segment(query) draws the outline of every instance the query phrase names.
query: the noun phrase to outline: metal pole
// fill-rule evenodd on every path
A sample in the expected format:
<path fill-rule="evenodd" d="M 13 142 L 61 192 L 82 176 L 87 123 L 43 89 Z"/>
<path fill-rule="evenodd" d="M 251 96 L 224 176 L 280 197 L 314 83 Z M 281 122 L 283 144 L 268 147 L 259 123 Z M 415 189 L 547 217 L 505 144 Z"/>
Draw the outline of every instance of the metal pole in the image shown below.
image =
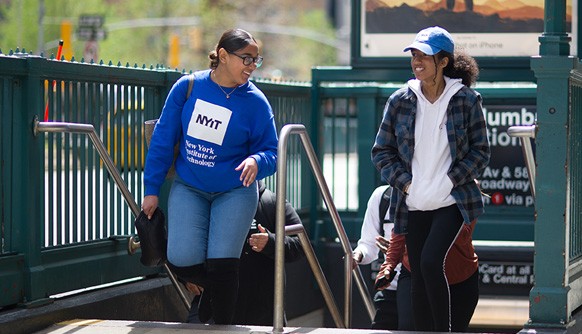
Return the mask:
<path fill-rule="evenodd" d="M 352 257 L 351 252 L 349 254 L 345 254 L 344 259 L 344 276 L 345 280 L 344 289 L 344 323 L 346 328 L 350 328 L 351 323 L 352 307 L 352 276 L 351 274 L 353 269 L 352 266 Z"/>
<path fill-rule="evenodd" d="M 370 319 L 373 320 L 376 312 L 376 309 L 371 298 L 367 287 L 363 278 L 361 270 L 358 265 L 352 272 L 355 279 L 355 282 L 358 289 L 363 300 Z"/>
<path fill-rule="evenodd" d="M 303 249 L 309 264 L 318 284 L 321 288 L 322 294 L 328 308 L 336 326 L 339 328 L 345 327 L 339 310 L 332 295 L 330 287 L 317 260 L 314 250 L 309 239 L 306 235 L 303 225 L 297 224 L 298 225 L 285 226 L 286 235 L 293 234 L 297 234 L 300 240 Z"/>
<path fill-rule="evenodd" d="M 292 132 L 293 128 L 285 126 L 281 130 L 279 138 L 278 149 L 278 156 L 276 184 L 276 215 L 275 246 L 275 267 L 274 298 L 274 308 L 273 331 L 279 333 L 283 332 L 284 322 L 284 279 L 285 275 L 284 260 L 285 203 L 286 195 L 286 162 L 288 137 Z"/>

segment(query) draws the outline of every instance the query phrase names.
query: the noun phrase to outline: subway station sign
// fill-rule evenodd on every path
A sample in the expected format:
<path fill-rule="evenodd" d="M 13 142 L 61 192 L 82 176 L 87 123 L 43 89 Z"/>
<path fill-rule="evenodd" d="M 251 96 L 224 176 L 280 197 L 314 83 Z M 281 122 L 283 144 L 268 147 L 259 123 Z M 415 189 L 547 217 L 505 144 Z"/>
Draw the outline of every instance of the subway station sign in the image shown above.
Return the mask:
<path fill-rule="evenodd" d="M 484 261 L 480 261 L 479 266 L 480 294 L 503 295 L 528 295 L 534 283 L 534 278 L 533 263 L 506 262 Z"/>
<path fill-rule="evenodd" d="M 519 125 L 530 125 L 535 123 L 535 106 L 520 106 L 511 105 L 507 106 L 483 106 L 488 127 L 488 136 L 491 149 L 491 160 L 479 180 L 483 192 L 490 196 L 490 198 L 484 198 L 486 205 L 495 206 L 503 205 L 508 206 L 533 207 L 534 203 L 528 173 L 519 138 L 509 136 L 506 131 L 510 126 Z M 532 139 L 532 145 L 535 154 L 535 146 Z"/>

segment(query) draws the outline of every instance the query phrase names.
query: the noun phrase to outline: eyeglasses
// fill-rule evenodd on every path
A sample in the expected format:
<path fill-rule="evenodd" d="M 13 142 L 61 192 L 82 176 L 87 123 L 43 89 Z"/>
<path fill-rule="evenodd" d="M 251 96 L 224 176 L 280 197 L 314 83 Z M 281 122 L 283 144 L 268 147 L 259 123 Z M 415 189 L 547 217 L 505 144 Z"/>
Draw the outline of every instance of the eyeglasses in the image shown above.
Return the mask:
<path fill-rule="evenodd" d="M 254 63 L 258 69 L 262 64 L 263 60 L 263 57 L 261 56 L 254 57 L 248 56 L 242 56 L 237 54 L 233 52 L 228 52 L 227 50 L 228 53 L 236 56 L 242 59 L 243 61 L 243 65 L 248 66 Z"/>

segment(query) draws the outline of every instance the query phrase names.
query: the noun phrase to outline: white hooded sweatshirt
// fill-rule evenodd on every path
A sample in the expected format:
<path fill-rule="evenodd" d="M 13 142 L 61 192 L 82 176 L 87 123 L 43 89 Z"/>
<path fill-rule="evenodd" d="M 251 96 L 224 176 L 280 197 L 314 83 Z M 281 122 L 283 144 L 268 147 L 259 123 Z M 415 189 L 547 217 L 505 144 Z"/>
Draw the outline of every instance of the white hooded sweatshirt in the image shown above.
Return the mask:
<path fill-rule="evenodd" d="M 452 79 L 445 76 L 446 85 L 442 94 L 434 103 L 430 103 L 423 94 L 420 85 L 420 81 L 416 79 L 409 80 L 408 85 L 418 98 L 415 125 L 415 144 L 412 165 L 412 181 L 408 190 L 406 201 L 409 211 L 425 211 L 434 210 L 454 204 L 455 200 L 451 195 L 453 184 L 447 174 L 452 162 L 446 128 L 447 116 L 447 107 L 452 96 L 461 89 L 463 85 L 461 79 Z"/>

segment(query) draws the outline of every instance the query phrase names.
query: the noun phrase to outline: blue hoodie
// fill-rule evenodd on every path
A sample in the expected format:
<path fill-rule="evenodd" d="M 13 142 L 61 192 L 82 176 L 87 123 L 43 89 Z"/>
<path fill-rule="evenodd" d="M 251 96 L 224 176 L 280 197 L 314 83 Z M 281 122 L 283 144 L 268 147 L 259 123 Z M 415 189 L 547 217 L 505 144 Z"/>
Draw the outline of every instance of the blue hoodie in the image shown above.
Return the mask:
<path fill-rule="evenodd" d="M 176 173 L 186 184 L 206 192 L 221 192 L 242 186 L 240 176 L 242 171 L 235 171 L 236 167 L 248 157 L 253 157 L 258 163 L 258 180 L 273 174 L 276 170 L 278 140 L 271 106 L 263 93 L 250 81 L 236 88 L 229 99 L 210 77 L 210 69 L 194 73 L 195 79 L 192 93 L 186 98 L 188 87 L 188 76 L 184 76 L 177 81 L 169 92 L 159 120 L 154 131 L 146 159 L 144 175 L 145 195 L 159 195 L 160 188 L 173 161 L 174 144 L 179 143 L 180 152 L 175 163 Z M 224 88 L 229 93 L 233 88 Z"/>

